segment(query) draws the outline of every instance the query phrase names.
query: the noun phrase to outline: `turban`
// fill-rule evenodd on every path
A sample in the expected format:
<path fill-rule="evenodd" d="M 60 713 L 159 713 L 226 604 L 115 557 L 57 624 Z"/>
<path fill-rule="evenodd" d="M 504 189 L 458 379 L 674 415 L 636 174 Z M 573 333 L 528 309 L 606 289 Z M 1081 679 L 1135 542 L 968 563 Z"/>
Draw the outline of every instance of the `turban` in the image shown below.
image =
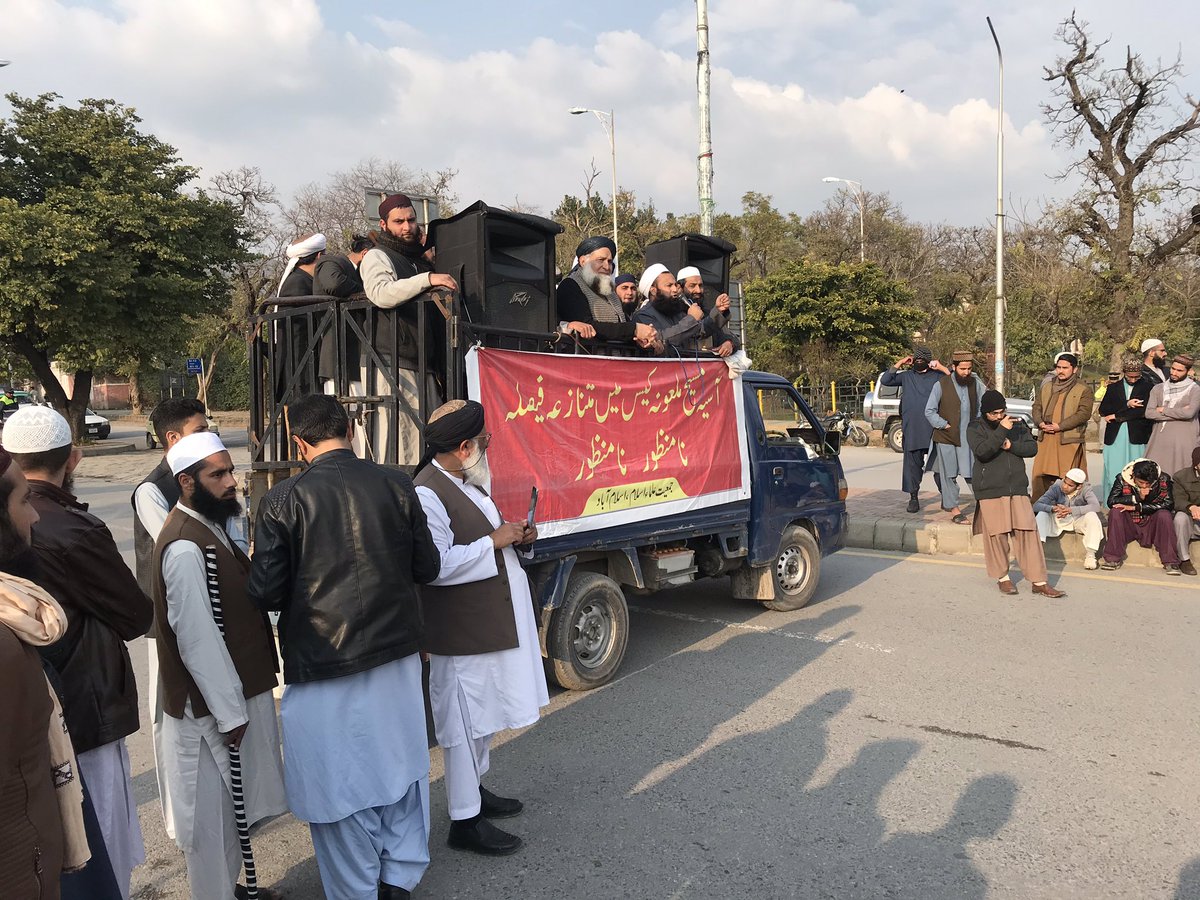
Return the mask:
<path fill-rule="evenodd" d="M 956 364 L 963 362 L 974 362 L 974 356 L 971 350 L 958 350 L 953 352 L 951 359 L 952 363 Z"/>
<path fill-rule="evenodd" d="M 615 287 L 626 283 L 637 284 L 637 279 L 632 275 L 627 273 L 623 273 L 616 276 L 613 283 Z"/>
<path fill-rule="evenodd" d="M 656 263 L 646 268 L 639 279 L 638 290 L 641 295 L 648 298 L 650 288 L 661 274 L 668 273 L 667 267 L 659 263 Z"/>
<path fill-rule="evenodd" d="M 167 452 L 166 459 L 173 476 L 177 476 L 181 472 L 213 455 L 227 450 L 217 433 L 207 432 L 195 432 L 182 438 Z"/>
<path fill-rule="evenodd" d="M 401 193 L 395 193 L 385 197 L 378 207 L 379 218 L 385 222 L 391 210 L 399 208 L 401 209 L 414 207 L 413 201 L 405 194 Z"/>
<path fill-rule="evenodd" d="M 283 273 L 277 292 L 282 289 L 283 284 L 294 269 L 298 259 L 326 250 L 327 242 L 325 235 L 321 233 L 315 233 L 287 246 L 285 254 L 288 260 Z"/>
<path fill-rule="evenodd" d="M 1172 361 L 1172 363 L 1176 363 L 1181 365 L 1186 369 L 1191 369 L 1194 364 L 1194 358 L 1189 355 L 1180 353 Z"/>
<path fill-rule="evenodd" d="M 616 245 L 610 238 L 601 235 L 586 237 L 577 247 L 575 251 L 575 257 L 581 258 L 594 252 L 602 248 L 607 248 L 615 257 L 616 251 Z"/>
<path fill-rule="evenodd" d="M 425 428 L 426 456 L 455 451 L 464 441 L 472 440 L 483 433 L 485 424 L 484 409 L 479 402 L 469 401 L 451 401 L 435 410 Z"/>
<path fill-rule="evenodd" d="M 1147 338 L 1142 342 L 1140 351 L 1143 355 L 1162 344 L 1163 342 L 1157 338 Z"/>
<path fill-rule="evenodd" d="M 12 457 L 6 450 L 0 447 L 0 476 L 2 476 L 6 473 L 12 462 Z"/>
<path fill-rule="evenodd" d="M 1072 468 L 1066 472 L 1065 477 L 1071 480 L 1077 484 L 1081 484 L 1087 481 L 1087 476 L 1086 472 L 1078 468 Z"/>
<path fill-rule="evenodd" d="M 917 345 L 914 349 L 913 356 L 914 360 L 923 360 L 927 362 L 931 362 L 933 358 L 930 348 L 924 345 Z"/>
<path fill-rule="evenodd" d="M 699 269 L 693 266 L 687 266 L 678 271 L 677 280 L 681 282 L 690 277 L 701 277 L 701 273 Z"/>
<path fill-rule="evenodd" d="M 1061 352 L 1055 358 L 1055 364 L 1060 361 L 1066 361 L 1074 368 L 1078 368 L 1079 364 L 1078 358 L 1075 354 L 1067 352 Z"/>
<path fill-rule="evenodd" d="M 3 424 L 3 446 L 9 453 L 26 454 L 39 453 L 72 444 L 71 426 L 61 414 L 49 407 L 29 406 L 20 409 Z"/>
<path fill-rule="evenodd" d="M 993 389 L 985 392 L 980 400 L 981 412 L 985 414 L 992 412 L 1003 410 L 1006 408 L 1006 401 L 1004 397 L 1000 392 Z"/>

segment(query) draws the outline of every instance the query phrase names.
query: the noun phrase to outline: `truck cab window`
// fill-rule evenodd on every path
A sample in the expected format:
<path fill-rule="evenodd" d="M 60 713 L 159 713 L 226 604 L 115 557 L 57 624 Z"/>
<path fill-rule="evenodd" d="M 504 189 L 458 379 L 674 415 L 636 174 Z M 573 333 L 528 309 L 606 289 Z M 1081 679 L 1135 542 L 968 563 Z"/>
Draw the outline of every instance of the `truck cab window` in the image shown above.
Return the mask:
<path fill-rule="evenodd" d="M 817 456 L 820 443 L 818 431 L 789 389 L 781 388 L 764 388 L 757 391 L 758 406 L 764 427 L 765 441 L 768 446 L 783 447 L 799 447 L 804 449 L 810 458 Z"/>

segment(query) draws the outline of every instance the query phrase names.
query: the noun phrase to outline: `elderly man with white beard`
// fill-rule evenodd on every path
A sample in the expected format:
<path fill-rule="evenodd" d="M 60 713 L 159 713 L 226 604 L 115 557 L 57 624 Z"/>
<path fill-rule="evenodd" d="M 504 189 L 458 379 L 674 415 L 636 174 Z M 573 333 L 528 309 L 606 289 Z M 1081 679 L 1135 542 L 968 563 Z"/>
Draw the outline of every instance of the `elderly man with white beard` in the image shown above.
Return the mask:
<path fill-rule="evenodd" d="M 556 294 L 557 311 L 563 330 L 574 331 L 584 338 L 595 336 L 605 340 L 634 342 L 643 347 L 650 347 L 657 337 L 653 326 L 631 320 L 615 290 L 613 277 L 615 246 L 612 240 L 603 236 L 592 236 L 581 242 L 576 249 L 578 264 L 574 270 L 559 283 Z"/>
<path fill-rule="evenodd" d="M 736 339 L 725 332 L 713 318 L 706 316 L 701 306 L 684 299 L 681 286 L 663 264 L 653 264 L 644 271 L 639 282 L 639 292 L 648 299 L 635 315 L 635 321 L 653 325 L 661 337 L 675 352 L 682 351 L 693 352 L 699 349 L 704 338 L 711 337 L 714 345 L 713 352 L 720 357 L 727 357 L 738 349 Z"/>
<path fill-rule="evenodd" d="M 489 745 L 496 732 L 534 724 L 549 701 L 528 579 L 513 546 L 533 544 L 537 529 L 523 522 L 506 523 L 486 491 L 491 482 L 486 453 L 490 438 L 480 403 L 455 399 L 433 411 L 426 429 L 426 458 L 413 481 L 440 559 L 440 577 L 420 589 L 425 632 L 422 648 L 430 656 L 429 691 L 436 737 L 444 753 L 445 782 L 451 825 L 447 843 L 453 848 L 500 856 L 518 851 L 522 839 L 492 825 L 490 819 L 516 816 L 524 806 L 519 800 L 495 796 L 479 783 L 489 769 Z"/>

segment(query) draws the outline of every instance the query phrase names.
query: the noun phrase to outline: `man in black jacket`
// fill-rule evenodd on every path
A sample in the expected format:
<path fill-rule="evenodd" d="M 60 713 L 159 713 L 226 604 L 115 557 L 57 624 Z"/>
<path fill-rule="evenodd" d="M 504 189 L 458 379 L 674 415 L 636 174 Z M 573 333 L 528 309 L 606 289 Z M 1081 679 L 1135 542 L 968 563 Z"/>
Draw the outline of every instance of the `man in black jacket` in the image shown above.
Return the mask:
<path fill-rule="evenodd" d="M 2 442 L 25 473 L 32 491 L 31 502 L 41 518 L 32 536 L 38 571 L 35 581 L 58 600 L 67 615 L 68 627 L 64 638 L 42 652 L 62 677 L 65 719 L 92 799 L 111 863 L 123 896 L 128 896 L 132 868 L 144 862 L 144 851 L 125 738 L 139 729 L 136 682 L 125 642 L 143 636 L 152 625 L 152 604 L 124 562 L 109 529 L 72 494 L 72 473 L 82 459 L 81 451 L 73 447 L 70 426 L 61 415 L 49 407 L 31 406 L 19 410 L 5 425 Z"/>
<path fill-rule="evenodd" d="M 368 250 L 374 247 L 374 242 L 371 238 L 361 235 L 354 235 L 347 254 L 324 254 L 317 261 L 314 278 L 314 291 L 317 295 L 338 297 L 344 299 L 363 292 L 363 283 L 359 271 L 359 267 Z"/>
<path fill-rule="evenodd" d="M 402 473 L 355 457 L 350 445 L 351 426 L 344 409 L 332 396 L 309 395 L 289 407 L 290 431 L 307 469 L 270 490 L 260 506 L 248 593 L 262 609 L 280 611 L 279 630 L 286 686 L 281 706 L 286 787 L 292 813 L 308 823 L 327 896 L 407 898 L 428 865 L 428 751 L 418 643 L 421 625 L 416 586 L 437 578 L 441 562 L 410 478 Z"/>
<path fill-rule="evenodd" d="M 1108 384 L 1099 407 L 1099 414 L 1105 424 L 1103 442 L 1103 486 L 1109 489 L 1126 465 L 1134 460 L 1143 457 L 1152 431 L 1153 422 L 1145 418 L 1146 405 L 1154 382 L 1143 375 L 1141 358 L 1129 355 L 1122 362 L 1123 378 Z"/>
<path fill-rule="evenodd" d="M 972 487 L 977 503 L 973 533 L 983 535 L 986 568 L 989 576 L 996 579 L 1001 594 L 1014 595 L 1018 593 L 1009 576 L 1009 556 L 1010 542 L 1021 571 L 1032 583 L 1032 593 L 1052 598 L 1062 597 L 1066 594 L 1048 585 L 1046 564 L 1028 492 L 1029 484 L 1025 460 L 1037 455 L 1037 443 L 1023 423 L 1007 415 L 1005 398 L 999 391 L 987 390 L 980 399 L 981 417 L 967 426 L 967 442 L 974 458 Z"/>
<path fill-rule="evenodd" d="M 1173 528 L 1174 498 L 1172 477 L 1150 459 L 1139 459 L 1128 464 L 1112 484 L 1108 498 L 1110 510 L 1108 535 L 1101 564 L 1101 569 L 1112 570 L 1120 568 L 1124 561 L 1127 545 L 1135 539 L 1142 547 L 1155 547 L 1167 575 L 1180 575 L 1178 549 Z"/>

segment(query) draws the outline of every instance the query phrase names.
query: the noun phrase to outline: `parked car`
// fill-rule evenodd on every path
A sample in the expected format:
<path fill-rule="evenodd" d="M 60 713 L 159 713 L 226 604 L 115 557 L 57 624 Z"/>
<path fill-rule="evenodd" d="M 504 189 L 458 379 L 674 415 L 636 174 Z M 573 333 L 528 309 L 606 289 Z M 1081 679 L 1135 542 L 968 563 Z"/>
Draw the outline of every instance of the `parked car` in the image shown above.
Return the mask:
<path fill-rule="evenodd" d="M 867 394 L 864 400 L 864 417 L 873 429 L 879 429 L 884 433 L 886 445 L 898 453 L 903 451 L 903 430 L 899 410 L 902 388 L 883 385 L 881 380 L 884 373 L 880 373 L 875 382 L 875 389 Z M 1038 432 L 1032 417 L 1032 400 L 1007 397 L 1006 401 L 1009 414 L 1025 422 L 1035 436 Z"/>
<path fill-rule="evenodd" d="M 88 408 L 85 414 L 85 426 L 88 437 L 100 440 L 107 439 L 111 433 L 111 424 L 109 420 Z"/>
<path fill-rule="evenodd" d="M 154 449 L 158 446 L 157 439 L 155 435 L 148 425 L 145 435 L 147 449 Z M 220 435 L 220 429 L 218 423 L 210 416 L 206 417 L 209 432 Z"/>

